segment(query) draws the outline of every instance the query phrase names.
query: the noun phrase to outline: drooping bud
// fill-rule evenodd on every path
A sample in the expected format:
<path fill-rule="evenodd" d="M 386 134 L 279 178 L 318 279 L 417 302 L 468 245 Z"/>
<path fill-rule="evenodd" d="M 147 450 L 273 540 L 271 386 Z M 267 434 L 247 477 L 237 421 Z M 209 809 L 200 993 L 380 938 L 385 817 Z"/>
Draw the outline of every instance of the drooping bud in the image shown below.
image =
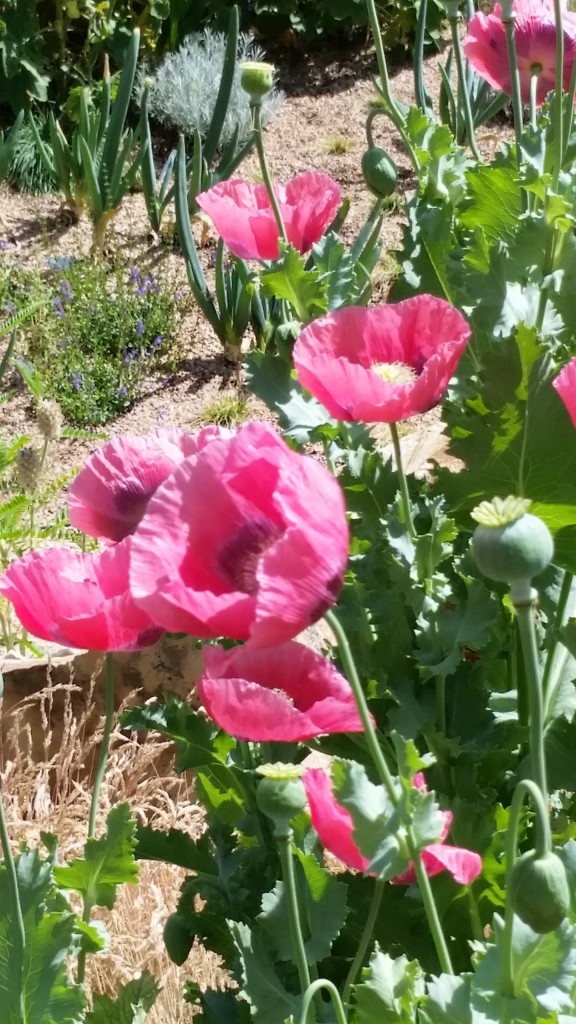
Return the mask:
<path fill-rule="evenodd" d="M 272 88 L 274 84 L 274 77 L 275 69 L 273 65 L 264 62 L 248 61 L 240 64 L 241 76 L 241 86 L 248 95 L 252 104 L 259 105 L 262 99 Z"/>
<path fill-rule="evenodd" d="M 256 796 L 258 806 L 262 813 L 271 819 L 274 824 L 273 834 L 278 838 L 286 838 L 291 835 L 291 820 L 306 806 L 306 793 L 304 785 L 301 779 L 302 769 L 297 766 L 280 763 L 259 766 L 257 772 L 264 776 L 258 785 Z"/>
<path fill-rule="evenodd" d="M 527 512 L 530 502 L 520 498 L 510 496 L 505 499 L 496 498 L 491 502 L 482 502 L 471 514 L 478 524 L 472 539 L 472 553 L 480 571 L 491 579 L 509 584 L 511 597 L 514 602 L 531 600 L 531 581 L 549 565 L 553 557 L 554 547 L 550 532 L 542 520 Z"/>
<path fill-rule="evenodd" d="M 38 404 L 36 411 L 36 419 L 39 431 L 46 441 L 59 440 L 61 434 L 63 422 L 63 417 L 61 408 L 58 402 L 52 400 L 43 399 Z"/>
<path fill-rule="evenodd" d="M 17 454 L 16 463 L 16 472 L 18 484 L 21 490 L 25 492 L 34 492 L 38 486 L 39 478 L 42 466 L 42 455 L 41 450 L 33 445 L 29 444 L 22 447 Z"/>
<path fill-rule="evenodd" d="M 393 194 L 396 188 L 398 175 L 396 165 L 383 148 L 372 146 L 363 153 L 361 164 L 364 181 L 369 190 L 378 198 L 386 198 Z"/>
<path fill-rule="evenodd" d="M 566 916 L 570 906 L 570 893 L 565 866 L 559 856 L 551 851 L 540 855 L 535 851 L 529 851 L 521 856 L 515 863 L 511 873 L 508 894 L 514 912 L 537 933 L 544 934 L 552 931 L 559 926 Z"/>

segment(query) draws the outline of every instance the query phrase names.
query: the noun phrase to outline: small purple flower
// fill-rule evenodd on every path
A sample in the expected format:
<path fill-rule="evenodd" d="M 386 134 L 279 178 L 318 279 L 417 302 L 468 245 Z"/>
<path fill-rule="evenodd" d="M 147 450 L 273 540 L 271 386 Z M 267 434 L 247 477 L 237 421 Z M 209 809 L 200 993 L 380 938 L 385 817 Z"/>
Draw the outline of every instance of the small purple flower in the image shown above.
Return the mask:
<path fill-rule="evenodd" d="M 4 312 L 11 316 L 16 312 L 16 306 L 11 302 L 7 302 L 3 307 Z"/>
<path fill-rule="evenodd" d="M 144 325 L 143 321 L 140 319 L 136 322 L 135 329 L 135 330 L 137 337 L 142 337 L 144 333 Z"/>
<path fill-rule="evenodd" d="M 61 301 L 59 297 L 55 297 L 53 300 L 53 305 L 57 316 L 61 318 L 65 317 L 65 312 Z"/>
<path fill-rule="evenodd" d="M 127 390 L 126 386 L 121 386 L 118 390 L 117 394 L 119 398 L 120 397 L 125 397 L 127 394 Z"/>
<path fill-rule="evenodd" d="M 79 371 L 70 378 L 71 385 L 74 390 L 78 391 L 82 388 L 83 382 L 83 374 Z"/>
<path fill-rule="evenodd" d="M 140 271 L 138 267 L 134 266 L 130 269 L 129 280 L 130 283 L 135 283 L 139 280 L 140 276 Z"/>
<path fill-rule="evenodd" d="M 153 339 L 152 346 L 155 348 L 159 348 L 163 345 L 164 336 L 160 334 Z"/>
<path fill-rule="evenodd" d="M 138 354 L 136 350 L 132 349 L 124 349 L 123 354 L 123 359 L 122 361 L 124 365 L 128 364 L 136 358 Z"/>
<path fill-rule="evenodd" d="M 74 299 L 74 295 L 71 288 L 69 281 L 67 279 L 63 279 L 60 283 L 60 289 L 61 297 L 64 302 L 70 302 Z"/>
<path fill-rule="evenodd" d="M 9 248 L 10 244 L 8 240 L 4 239 L 0 239 L 0 250 L 5 250 Z"/>

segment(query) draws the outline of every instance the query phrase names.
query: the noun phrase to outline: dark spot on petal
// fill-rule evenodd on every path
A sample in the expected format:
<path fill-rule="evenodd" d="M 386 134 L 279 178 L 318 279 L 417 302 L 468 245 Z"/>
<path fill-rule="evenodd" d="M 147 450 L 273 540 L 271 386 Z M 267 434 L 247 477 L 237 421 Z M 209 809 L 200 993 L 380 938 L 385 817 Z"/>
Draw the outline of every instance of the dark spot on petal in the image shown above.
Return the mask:
<path fill-rule="evenodd" d="M 114 492 L 114 503 L 117 509 L 122 513 L 131 512 L 138 510 L 142 507 L 142 514 L 155 489 L 155 486 L 146 486 L 144 482 L 139 480 L 131 480 Z"/>
<path fill-rule="evenodd" d="M 309 621 L 309 625 L 313 624 L 321 618 L 325 613 L 335 602 L 339 594 L 343 584 L 343 574 L 338 574 L 331 579 L 326 583 L 325 594 L 324 596 L 313 609 L 310 614 Z"/>
<path fill-rule="evenodd" d="M 234 589 L 253 596 L 258 590 L 256 575 L 261 556 L 282 534 L 282 530 L 268 519 L 261 518 L 251 520 L 243 524 L 226 544 L 220 549 L 217 562 L 219 570 Z"/>

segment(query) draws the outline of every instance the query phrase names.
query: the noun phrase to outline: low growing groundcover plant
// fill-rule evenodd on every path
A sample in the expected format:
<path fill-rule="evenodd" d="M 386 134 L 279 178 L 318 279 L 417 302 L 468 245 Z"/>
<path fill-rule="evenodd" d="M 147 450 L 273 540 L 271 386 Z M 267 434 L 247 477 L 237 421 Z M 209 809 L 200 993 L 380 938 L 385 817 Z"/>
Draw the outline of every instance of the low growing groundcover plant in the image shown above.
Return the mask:
<path fill-rule="evenodd" d="M 249 93 L 264 186 L 227 182 L 199 195 L 220 234 L 213 293 L 205 281 L 190 234 L 183 161 L 179 155 L 177 193 L 179 227 L 194 293 L 224 342 L 237 346 L 250 322 L 258 345 L 247 357 L 247 379 L 277 414 L 284 437 L 268 423 L 119 437 L 91 455 L 69 492 L 69 520 L 100 546 L 86 552 L 50 545 L 12 562 L 0 582 L 24 626 L 44 638 L 87 643 L 106 656 L 106 713 L 84 857 L 59 865 L 53 839 L 45 838 L 48 855 L 11 849 L 1 809 L 0 983 L 10 1024 L 43 1024 L 31 962 L 41 965 L 43 1014 L 75 1024 L 83 1019 L 85 958 L 102 947 L 91 921 L 93 908 L 113 905 L 116 884 L 135 880 L 137 858 L 165 861 L 188 871 L 164 934 L 171 959 L 182 965 L 198 940 L 220 957 L 233 983 L 228 990 L 201 992 L 193 977 L 184 992 L 202 1020 L 265 1024 L 512 1024 L 566 1024 L 576 1018 L 576 370 L 573 286 L 576 246 L 574 17 L 560 0 L 509 0 L 491 12 L 472 15 L 460 40 L 457 2 L 446 4 L 454 48 L 437 109 L 415 78 L 421 104 L 407 109 L 394 99 L 379 35 L 377 97 L 368 114 L 364 170 L 375 202 L 357 239 L 347 249 L 338 237 L 343 216 L 338 188 L 324 181 L 321 209 L 312 172 L 278 186 L 269 173 L 258 108 L 274 77 L 268 65 L 244 68 L 243 83 Z M 95 836 L 96 811 L 114 709 L 114 651 L 144 648 L 164 631 L 183 633 L 204 652 L 197 707 L 170 694 L 124 713 L 124 728 L 157 731 L 174 742 L 176 771 L 192 771 L 207 827 L 200 839 L 138 825 L 124 804 L 110 813 L 104 834 Z M 387 304 L 367 306 L 384 202 L 395 185 L 394 166 L 372 138 L 373 120 L 390 117 L 413 165 L 418 187 L 407 199 L 400 274 Z M 423 478 L 405 474 L 400 433 L 404 421 L 438 407 L 461 470 L 439 465 Z M 475 136 L 490 101 L 475 74 L 512 96 L 515 139 L 483 161 Z M 145 1014 L 154 992 L 129 991 L 106 1004 L 106 1013 L 128 1002 L 132 1024 Z M 394 458 L 385 459 L 372 428 L 388 423 Z M 305 629 L 324 620 L 322 652 L 310 648 Z M 74 914 L 64 892 L 80 893 L 82 918 Z M 85 1019 L 99 1024 L 104 1010 L 96 1001 Z M 37 874 L 43 873 L 42 899 L 32 900 Z M 376 33 L 376 6 L 367 0 L 367 12 Z"/>

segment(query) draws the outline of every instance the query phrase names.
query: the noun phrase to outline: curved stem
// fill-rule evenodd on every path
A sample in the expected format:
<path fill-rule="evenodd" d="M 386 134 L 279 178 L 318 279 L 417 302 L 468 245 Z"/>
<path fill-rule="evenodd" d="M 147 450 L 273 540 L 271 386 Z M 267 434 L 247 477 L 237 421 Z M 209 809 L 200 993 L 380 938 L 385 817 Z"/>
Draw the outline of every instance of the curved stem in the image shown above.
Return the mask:
<path fill-rule="evenodd" d="M 366 921 L 357 949 L 355 956 L 346 979 L 342 993 L 342 1000 L 345 1005 L 349 1003 L 350 997 L 350 991 L 364 963 L 366 952 L 370 943 L 374 927 L 380 908 L 384 892 L 385 883 L 380 879 L 376 879 L 371 903 Z"/>
<path fill-rule="evenodd" d="M 416 533 L 413 522 L 410 499 L 407 483 L 406 476 L 404 472 L 402 460 L 401 447 L 396 423 L 389 424 L 395 456 L 396 468 L 399 484 L 405 524 L 412 540 L 416 539 Z"/>
<path fill-rule="evenodd" d="M 533 778 L 542 793 L 543 799 L 547 798 L 548 793 L 544 741 L 544 726 L 543 699 L 539 655 L 536 642 L 534 616 L 534 600 L 527 603 L 514 604 L 520 634 L 529 701 L 529 720 L 530 752 Z"/>
<path fill-rule="evenodd" d="M 469 145 L 476 160 L 480 162 L 481 158 L 477 145 L 475 136 L 474 123 L 472 114 L 468 89 L 460 36 L 458 25 L 458 17 L 449 17 L 452 39 L 454 55 L 455 55 L 460 94 L 463 108 L 467 139 Z"/>
<path fill-rule="evenodd" d="M 13 949 L 13 956 L 10 963 L 10 970 L 13 969 L 16 977 L 12 983 L 19 993 L 19 1018 L 16 1024 L 25 1024 L 26 1018 L 24 998 L 24 953 L 26 944 L 25 929 L 18 884 L 17 870 L 10 843 L 2 793 L 0 788 L 0 845 L 8 880 L 8 887 L 11 899 L 15 925 L 14 932 L 10 934 L 10 945 Z"/>
<path fill-rule="evenodd" d="M 292 832 L 284 836 L 277 836 L 277 841 L 287 902 L 288 916 L 295 962 L 298 972 L 302 992 L 309 990 L 311 982 L 301 925 L 292 854 Z M 302 1019 L 307 1020 L 307 1015 Z"/>
<path fill-rule="evenodd" d="M 288 240 L 287 234 L 277 197 L 275 193 L 263 143 L 263 136 L 261 118 L 260 104 L 252 103 L 252 111 L 256 145 L 262 176 L 270 202 L 274 215 L 280 236 L 286 243 Z"/>
<path fill-rule="evenodd" d="M 536 813 L 536 852 L 540 856 L 550 851 L 552 847 L 548 815 L 545 799 L 537 785 L 532 780 L 521 780 L 516 787 L 512 802 L 508 827 L 506 835 L 505 857 L 508 889 L 511 874 L 516 858 L 519 827 L 524 796 L 528 795 L 532 798 Z M 513 999 L 515 995 L 513 950 L 513 934 L 514 912 L 509 899 L 506 904 L 504 929 L 502 943 L 502 994 Z"/>
<path fill-rule="evenodd" d="M 308 1014 L 312 1001 L 323 988 L 330 994 L 336 1017 L 336 1024 L 347 1024 L 347 1018 L 338 991 L 333 983 L 327 979 L 322 978 L 313 982 L 304 994 L 301 1011 L 298 1020 L 298 1024 L 306 1024 Z"/>
<path fill-rule="evenodd" d="M 336 637 L 344 668 L 351 686 L 359 715 L 363 724 L 366 741 L 379 777 L 393 806 L 398 807 L 399 797 L 395 784 L 379 744 L 346 634 L 335 613 L 330 610 L 325 613 L 325 620 Z M 423 867 L 421 856 L 412 827 L 406 829 L 406 841 L 409 855 L 413 863 L 427 918 L 442 971 L 446 973 L 453 973 L 451 960 L 427 874 Z"/>
<path fill-rule="evenodd" d="M 515 136 L 517 147 L 521 143 L 523 125 L 521 91 L 514 31 L 515 16 L 513 13 L 510 18 L 502 19 L 505 29 L 508 59 L 511 77 L 512 89 L 512 100 L 514 124 Z M 518 161 L 520 161 L 520 153 L 518 152 Z"/>
<path fill-rule="evenodd" d="M 386 105 L 386 112 L 392 121 L 401 137 L 413 167 L 417 173 L 420 167 L 420 162 L 407 134 L 403 115 L 392 93 L 380 28 L 375 4 L 375 0 L 366 0 L 367 11 L 375 48 L 380 78 L 380 91 Z"/>

